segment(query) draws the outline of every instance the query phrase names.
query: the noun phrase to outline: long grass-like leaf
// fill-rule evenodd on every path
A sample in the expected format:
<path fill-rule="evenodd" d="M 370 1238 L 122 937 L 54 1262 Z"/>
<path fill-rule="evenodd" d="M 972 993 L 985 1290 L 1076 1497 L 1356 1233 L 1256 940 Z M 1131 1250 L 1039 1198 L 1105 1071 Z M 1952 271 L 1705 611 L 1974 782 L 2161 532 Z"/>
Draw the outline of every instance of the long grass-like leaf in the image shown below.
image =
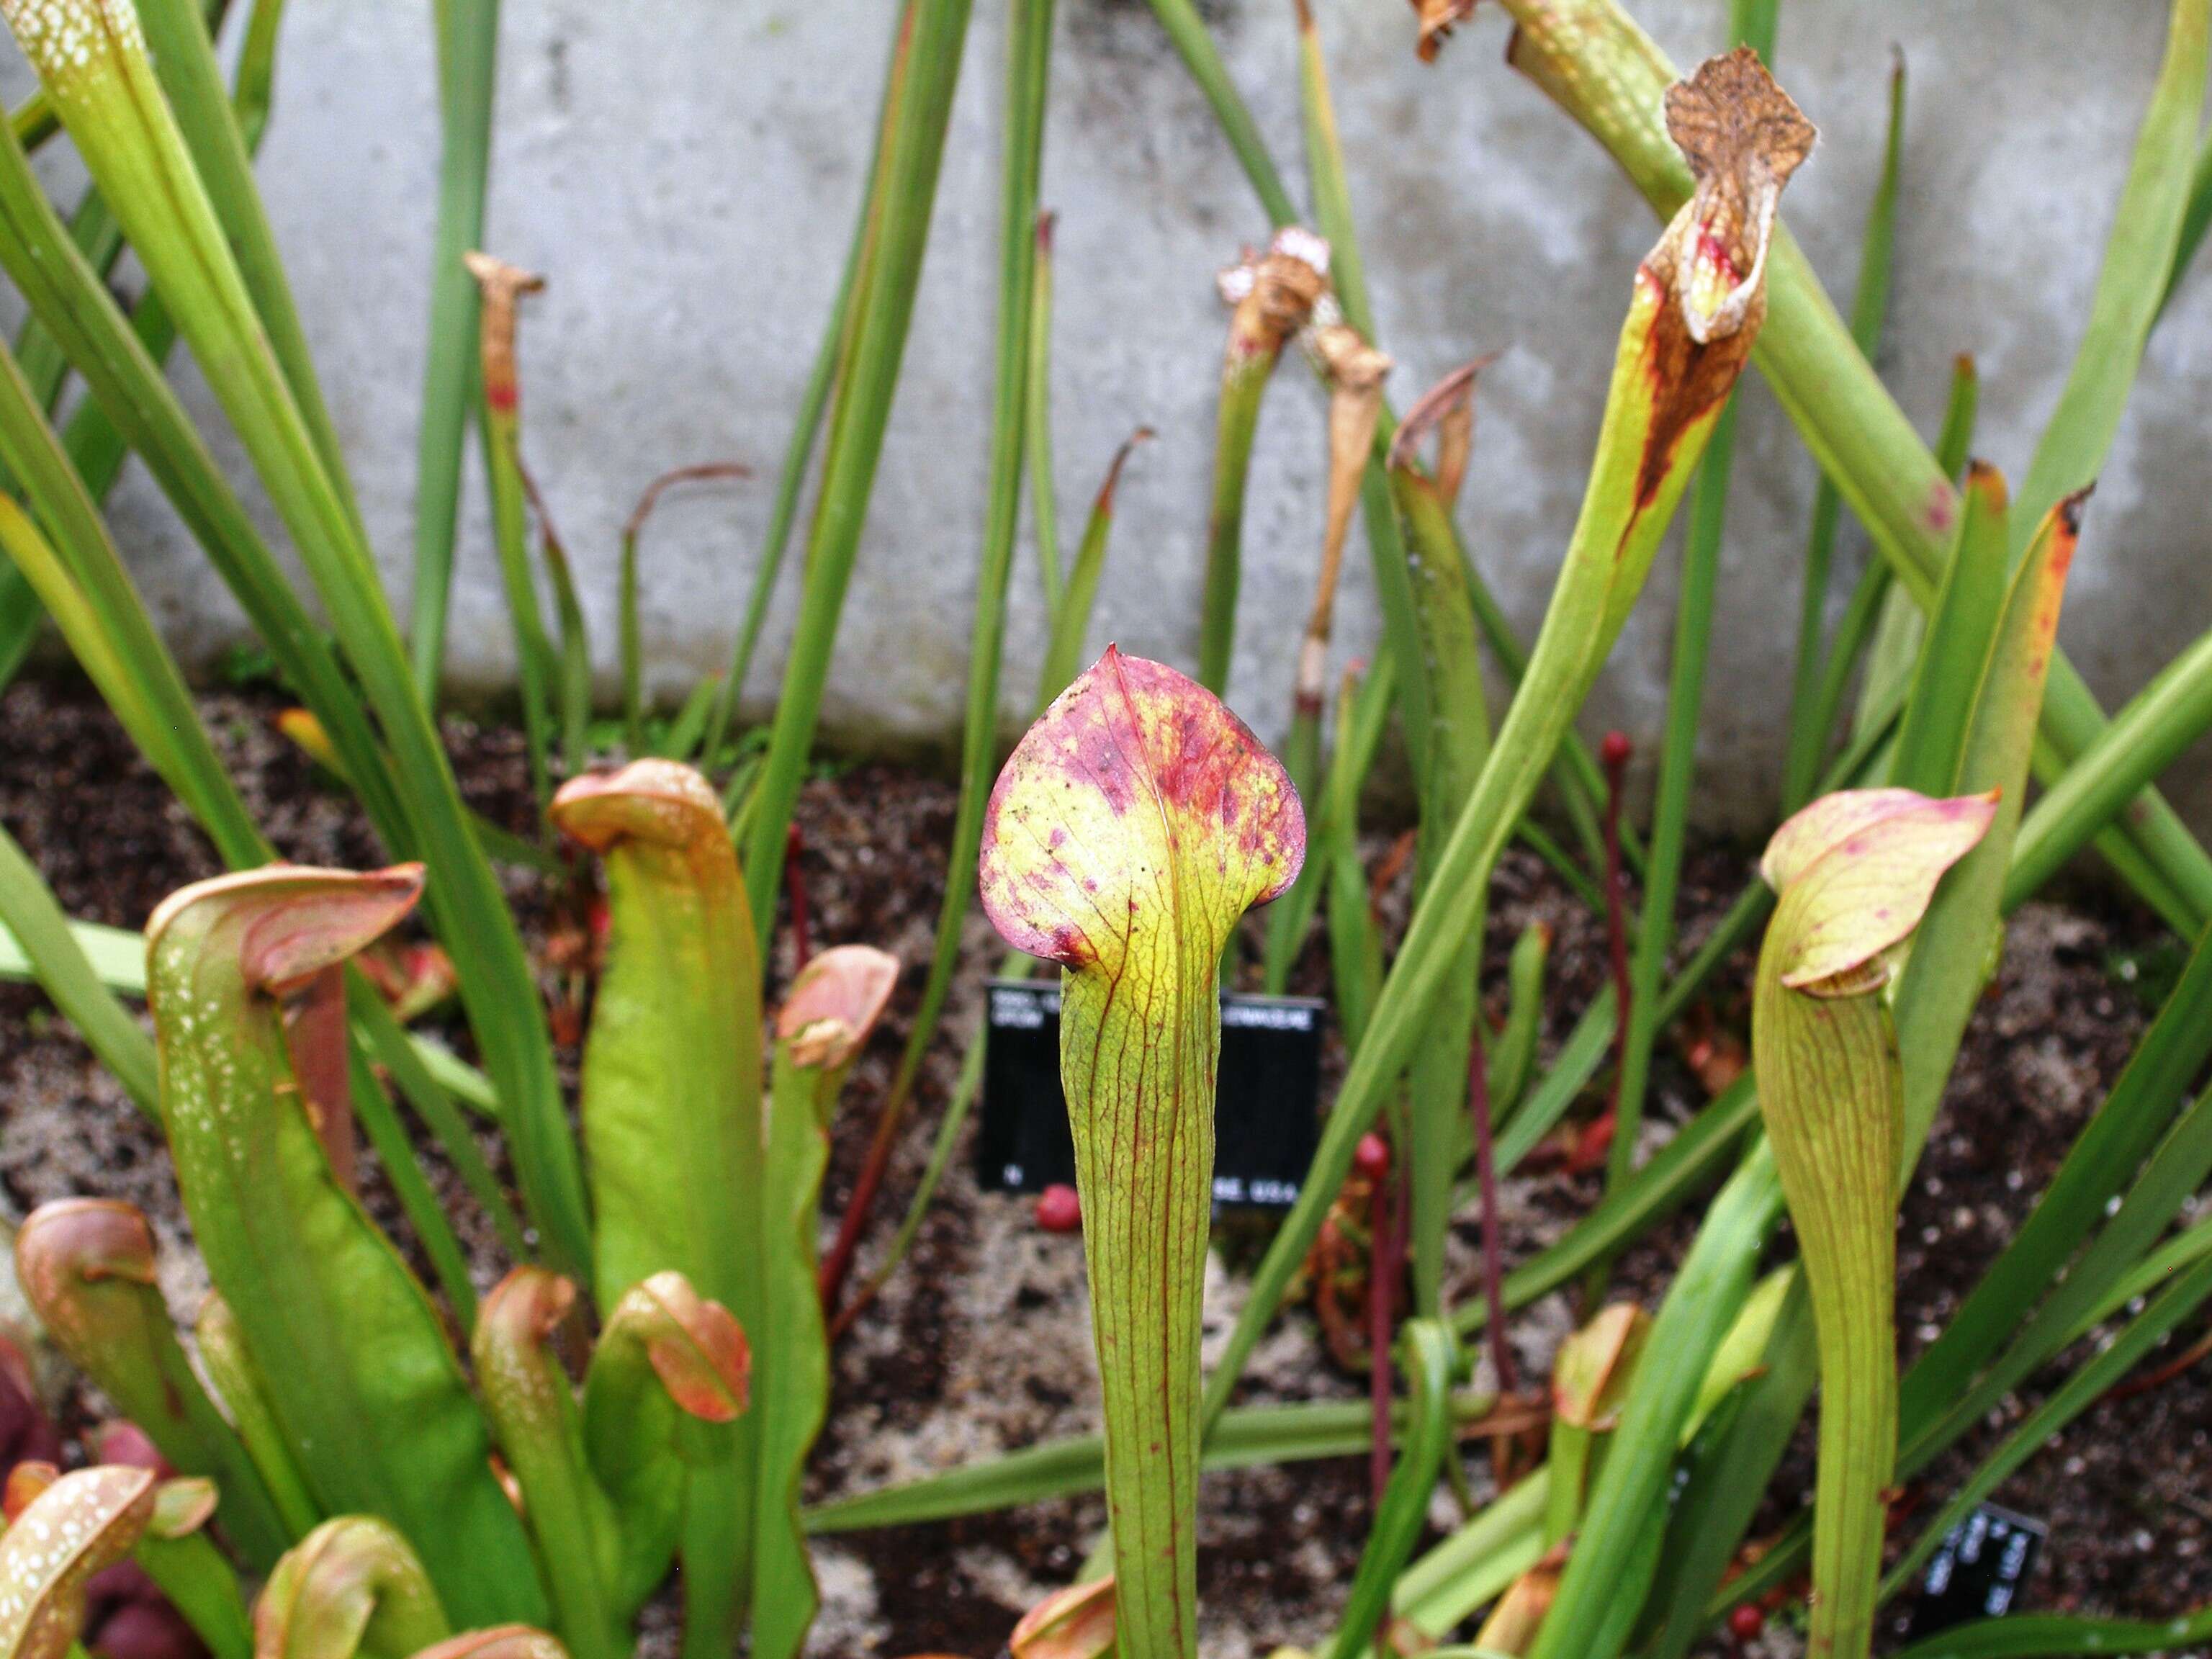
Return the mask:
<path fill-rule="evenodd" d="M 809 1532 L 823 1534 L 953 1519 L 1097 1490 L 1103 1481 L 1103 1437 L 1093 1432 L 1043 1443 L 890 1487 L 837 1498 L 806 1511 Z M 1201 1468 L 1212 1471 L 1355 1455 L 1367 1448 L 1370 1425 L 1369 1407 L 1364 1401 L 1318 1401 L 1236 1408 L 1224 1415 L 1206 1447 Z M 1492 1395 L 1462 1392 L 1450 1396 L 1450 1418 L 1456 1431 L 1479 1424 L 1498 1404 Z M 1401 1401 L 1394 1410 L 1394 1432 L 1403 1436 L 1411 1423 L 1412 1407 Z"/>
<path fill-rule="evenodd" d="M 1824 474 L 1816 485 L 1802 594 L 1783 793 L 1785 810 L 1793 811 L 1809 798 L 1827 740 L 1829 726 L 1823 720 L 1820 691 L 1826 652 L 1822 646 L 1832 562 L 1841 514 L 1841 498 L 1834 483 Z M 1891 76 L 1887 136 L 1882 166 L 1863 237 L 1850 327 L 1851 337 L 1863 356 L 1871 360 L 1880 344 L 1891 283 L 1896 202 L 1901 153 L 1905 77 L 1901 55 Z"/>
<path fill-rule="evenodd" d="M 970 0 L 918 0 L 909 17 L 905 79 L 886 135 L 882 213 L 865 283 L 855 293 L 849 373 L 839 386 L 817 514 L 805 565 L 805 586 L 769 745 L 748 823 L 743 854 L 755 926 L 764 943 L 774 923 L 786 835 L 816 728 L 844 597 L 858 550 L 907 337 L 967 28 Z"/>
<path fill-rule="evenodd" d="M 422 703 L 434 708 L 442 671 L 465 431 L 477 401 L 479 356 L 478 289 L 464 265 L 464 255 L 483 246 L 496 66 L 499 0 L 437 0 L 434 8 L 441 143 L 435 234 L 429 279 L 430 303 L 416 464 L 411 641 L 415 682 Z"/>
<path fill-rule="evenodd" d="M 1019 523 L 1037 239 L 1036 234 L 1054 15 L 1053 0 L 1018 0 L 1008 26 L 1000 231 L 1001 260 L 994 402 L 983 542 L 971 634 L 960 789 L 933 950 L 919 1007 L 875 1133 L 878 1146 L 850 1199 L 821 1278 L 823 1299 L 833 1307 L 872 1211 L 880 1176 L 951 988 L 974 890 L 968 876 L 981 845 L 984 811 L 998 758 L 1000 685 L 1007 599 Z"/>
<path fill-rule="evenodd" d="M 2178 255 L 2188 210 L 2199 127 L 2206 98 L 2208 65 L 2212 65 L 2212 7 L 2203 0 L 2175 0 L 2171 7 L 2165 58 L 2132 152 L 2128 177 L 2114 215 L 2084 335 L 2064 386 L 2020 486 L 2021 518 L 2015 526 L 2015 557 L 2033 526 L 2063 498 L 2093 485 L 2114 439 Z"/>
<path fill-rule="evenodd" d="M 1346 1612 L 1328 1650 L 1330 1659 L 1354 1659 L 1388 1617 L 1394 1588 L 1425 1525 L 1430 1498 L 1452 1445 L 1449 1384 L 1455 1363 L 1455 1346 L 1447 1328 L 1435 1321 L 1417 1318 L 1406 1323 L 1401 1338 L 1411 1386 L 1409 1425 L 1399 1457 L 1376 1513 L 1347 1595 Z"/>

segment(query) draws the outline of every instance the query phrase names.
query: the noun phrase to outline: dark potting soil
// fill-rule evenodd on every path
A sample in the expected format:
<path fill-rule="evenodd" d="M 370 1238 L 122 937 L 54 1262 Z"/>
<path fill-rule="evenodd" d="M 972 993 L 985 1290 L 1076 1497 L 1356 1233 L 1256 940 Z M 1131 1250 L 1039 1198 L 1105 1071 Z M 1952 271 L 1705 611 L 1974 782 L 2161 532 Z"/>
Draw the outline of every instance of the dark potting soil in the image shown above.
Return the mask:
<path fill-rule="evenodd" d="M 963 1147 L 908 1260 L 841 1342 L 832 1417 L 808 1478 L 816 1503 L 1097 1426 L 1079 1244 L 1035 1230 L 1025 1201 L 978 1190 Z M 1908 1357 L 1933 1337 L 2025 1214 L 2145 1027 L 2179 956 L 2142 916 L 2094 899 L 2075 908 L 2030 905 L 2013 921 L 2001 975 L 1976 1017 L 1900 1225 L 1900 1346 Z M 1996 1500 L 2047 1522 L 2051 1537 L 2022 1605 L 2155 1619 L 2212 1601 L 2212 1361 L 2129 1396 L 2107 1398 L 1997 1490 Z M 19 684 L 0 696 L 0 816 L 74 915 L 136 928 L 166 892 L 216 869 L 210 849 L 88 689 L 58 681 Z M 800 869 L 815 944 L 862 940 L 891 950 L 907 968 L 901 994 L 860 1066 L 839 1120 L 824 1212 L 842 1212 L 903 1042 L 931 950 L 956 797 L 938 778 L 868 764 L 809 782 L 799 805 Z M 1093 1497 L 989 1516 L 824 1537 L 818 1552 L 826 1606 L 812 1650 L 822 1654 L 995 1653 L 1020 1612 L 1076 1567 L 1103 1518 Z M 147 1209 L 164 1242 L 164 1287 L 185 1309 L 201 1284 L 161 1140 L 34 988 L 0 986 L 0 1207 L 11 1215 L 72 1192 L 122 1196 Z M 1200 1523 L 1204 1650 L 1228 1657 L 1325 1640 L 1357 1559 L 1369 1509 L 1364 1458 L 1208 1476 Z M 380 860 L 356 812 L 272 727 L 273 700 L 250 691 L 204 697 L 206 723 L 270 840 L 296 860 L 361 866 Z M 1604 929 L 1534 857 L 1515 850 L 1496 882 L 1487 940 L 1492 987 L 1519 931 L 1539 920 L 1555 931 L 1546 1013 L 1547 1052 L 1607 978 Z M 969 917 L 959 980 L 893 1158 L 875 1249 L 921 1174 L 1000 949 L 986 922 Z M 1655 1144 L 1701 1103 L 1745 1041 L 1747 960 L 1735 963 L 1659 1060 L 1646 1134 Z M 1589 1207 L 1601 1183 L 1546 1147 L 1504 1185 L 1508 1262 L 1527 1258 Z M 1280 1321 L 1249 1368 L 1244 1399 L 1358 1398 L 1365 1381 L 1332 1364 L 1303 1310 Z M 473 806 L 517 832 L 531 828 L 526 766 L 514 732 L 450 720 L 446 736 Z M 1705 847 L 1686 871 L 1681 932 L 1692 946 L 1750 876 L 1742 848 Z M 1634 1248 L 1619 1266 L 1615 1291 L 1655 1306 L 1696 1223 L 1695 1206 Z M 1912 1525 L 2042 1397 L 2040 1376 L 1932 1473 Z M 1540 1377 L 1576 1310 L 1559 1294 L 1514 1316 L 1513 1349 L 1523 1377 Z M 432 1149 L 426 1159 L 487 1286 L 503 1267 L 492 1235 Z M 561 927 L 540 878 L 508 872 L 509 891 L 535 944 Z M 1243 1289 L 1217 1258 L 1207 1275 L 1208 1343 L 1226 1334 Z M 372 1208 L 411 1249 L 373 1157 L 364 1155 L 364 1194 Z M 1478 1294 L 1473 1218 L 1455 1242 L 1455 1295 Z M 1810 1440 L 1801 1434 L 1775 1492 L 1810 1496 Z M 1407 884 L 1402 872 L 1378 896 L 1387 927 L 1402 925 Z M 86 1427 L 99 1405 L 81 1389 L 61 1401 L 67 1428 Z M 1323 989 L 1326 957 L 1318 941 L 1301 963 L 1299 989 Z M 1755 1651 L 1794 1652 L 1778 1620 Z M 1468 1456 L 1478 1493 L 1486 1488 L 1488 1457 Z M 1392 837 L 1376 837 L 1370 865 L 1390 861 Z M 1457 1510 L 1440 1497 L 1431 1521 L 1449 1528 Z M 2143 1376 L 2199 1333 L 2187 1326 Z M 1244 1262 L 1254 1244 L 1238 1238 L 1224 1253 Z"/>

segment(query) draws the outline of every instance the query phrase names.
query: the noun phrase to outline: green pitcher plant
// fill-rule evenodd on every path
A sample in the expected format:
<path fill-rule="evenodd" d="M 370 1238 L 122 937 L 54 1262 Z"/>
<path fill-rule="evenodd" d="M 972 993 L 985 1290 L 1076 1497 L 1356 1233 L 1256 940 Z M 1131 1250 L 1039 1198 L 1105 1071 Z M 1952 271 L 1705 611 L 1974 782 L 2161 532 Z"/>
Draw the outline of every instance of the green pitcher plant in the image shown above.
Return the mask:
<path fill-rule="evenodd" d="M 1905 1080 L 1890 1014 L 1880 994 L 1893 977 L 1892 954 L 1909 940 L 1945 873 L 1984 837 L 1997 809 L 1995 793 L 1936 800 L 1901 787 L 1839 792 L 1818 799 L 1785 823 L 1767 846 L 1760 872 L 1778 896 L 1755 976 L 1753 1041 L 1763 1118 L 1800 1244 L 1820 1354 L 1820 1460 L 1815 1504 L 1809 1654 L 1863 1659 L 1870 1644 L 1883 1535 L 1884 1495 L 1895 1463 L 1898 1409 L 1894 1325 L 1895 1217 L 1893 1188 L 1905 1131 Z"/>
<path fill-rule="evenodd" d="M 1212 1200 L 1215 1073 L 1219 1046 L 1218 964 L 1231 933 L 1245 910 L 1284 891 L 1295 878 L 1305 853 L 1304 811 L 1281 766 L 1212 695 L 1176 670 L 1111 648 L 1050 706 L 1015 748 L 991 796 L 980 869 L 985 910 L 1011 945 L 1062 967 L 1061 1068 L 1074 1143 L 1096 1342 L 1105 1402 L 1105 1484 L 1113 1537 L 1117 1650 L 1124 1659 L 1191 1659 L 1196 1650 L 1195 1503 L 1198 1471 L 1200 1294 Z"/>

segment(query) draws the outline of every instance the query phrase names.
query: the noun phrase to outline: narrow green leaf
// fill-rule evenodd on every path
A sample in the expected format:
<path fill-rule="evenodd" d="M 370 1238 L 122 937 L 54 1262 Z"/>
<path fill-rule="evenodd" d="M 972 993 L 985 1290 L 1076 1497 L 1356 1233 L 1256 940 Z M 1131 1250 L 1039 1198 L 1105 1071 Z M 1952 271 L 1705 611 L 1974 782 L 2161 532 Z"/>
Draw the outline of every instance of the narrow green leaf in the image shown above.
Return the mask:
<path fill-rule="evenodd" d="M 1948 790 L 1996 792 L 1996 807 L 1984 839 L 1944 883 L 1916 938 L 1896 998 L 1896 1036 L 1904 1073 L 1904 1134 L 1898 1181 L 1903 1183 L 1932 1125 L 1970 1018 L 1992 972 L 2008 866 L 2013 860 L 2035 732 L 2078 532 L 2079 497 L 2053 509 L 2017 566 L 1996 618 Z M 1945 628 L 1940 607 L 1929 638 L 1932 654 Z M 1900 754 L 1915 726 L 1908 709 L 1906 738 L 1900 738 Z"/>
<path fill-rule="evenodd" d="M 1389 1616 L 1394 1587 L 1427 1524 L 1428 1506 L 1445 1457 L 1452 1454 L 1449 1384 L 1456 1360 L 1456 1346 L 1448 1327 L 1434 1320 L 1418 1318 L 1407 1322 L 1400 1339 L 1411 1388 L 1410 1427 L 1371 1525 L 1347 1595 L 1346 1613 L 1328 1650 L 1330 1659 L 1355 1659 Z"/>
<path fill-rule="evenodd" d="M 830 1386 L 830 1355 L 815 1265 L 820 1193 L 830 1156 L 830 1133 L 839 1094 L 899 977 L 897 959 L 866 945 L 842 945 L 815 956 L 796 978 L 777 1018 L 763 1170 L 763 1195 L 775 1207 L 764 1231 L 765 1291 L 763 1325 L 754 1333 L 755 1401 L 762 1443 L 751 1652 L 762 1659 L 796 1659 L 820 1603 L 799 1512 L 805 1459 L 827 1416 Z"/>
<path fill-rule="evenodd" d="M 156 1538 L 150 1530 L 142 1536 L 131 1553 L 136 1561 L 216 1659 L 253 1659 L 253 1632 L 235 1568 L 204 1531 L 173 1538 Z"/>
<path fill-rule="evenodd" d="M 2008 500 L 2005 480 L 1994 468 L 1978 465 L 1970 469 L 1964 488 L 1965 508 L 1959 535 L 1929 620 L 1928 628 L 1905 704 L 1889 780 L 1893 785 L 1925 793 L 1948 793 L 1955 779 L 1975 702 L 2006 601 L 2008 550 Z"/>
<path fill-rule="evenodd" d="M 1089 1433 L 1049 1441 L 901 1484 L 834 1498 L 805 1512 L 808 1531 L 825 1534 L 880 1527 L 911 1524 L 989 1512 L 1099 1489 L 1104 1480 L 1103 1436 Z M 1201 1472 L 1356 1455 L 1369 1447 L 1372 1413 L 1366 1401 L 1318 1401 L 1235 1408 L 1225 1413 L 1205 1447 Z M 1455 1430 L 1477 1423 L 1497 1406 L 1495 1395 L 1463 1392 L 1452 1395 L 1450 1407 Z M 1394 1406 L 1393 1432 L 1401 1443 L 1411 1423 L 1411 1407 L 1402 1400 Z"/>
<path fill-rule="evenodd" d="M 435 707 L 442 670 L 465 430 L 477 398 L 479 360 L 478 289 L 463 264 L 465 254 L 483 246 L 495 84 L 499 0 L 438 0 L 434 7 L 441 143 L 436 221 L 430 275 L 430 301 L 416 465 L 411 643 L 416 691 L 424 707 Z"/>
<path fill-rule="evenodd" d="M 493 1076 L 513 1104 L 508 1120 L 520 1183 L 556 1262 L 579 1261 L 589 1255 L 581 1182 L 545 1034 L 544 1016 L 515 925 L 492 872 L 471 834 L 452 770 L 424 705 L 417 699 L 374 560 L 294 401 L 223 233 L 154 76 L 143 40 L 127 15 L 82 0 L 38 6 L 10 2 L 0 7 L 40 72 L 92 176 L 111 204 L 245 447 L 313 579 L 395 759 L 394 774 L 419 852 L 440 872 L 428 906 L 457 964 L 462 998 Z"/>
<path fill-rule="evenodd" d="M 2025 547 L 2029 530 L 2061 501 L 2094 483 L 2117 431 L 2172 272 L 2182 236 L 2212 54 L 2212 4 L 2206 0 L 2175 0 L 2171 7 L 2165 57 L 2134 148 L 2127 179 L 2115 214 L 2081 344 L 2021 486 L 2014 556 Z"/>
<path fill-rule="evenodd" d="M 200 0 L 135 0 L 137 19 L 192 164 L 219 220 L 276 361 L 323 464 L 358 528 L 360 524 L 335 426 L 324 399 L 276 243 L 255 181 L 247 140 L 222 76 Z"/>
<path fill-rule="evenodd" d="M 824 463 L 821 496 L 805 563 L 805 584 L 767 757 L 747 827 L 743 858 L 757 938 L 764 944 L 774 921 L 787 829 L 815 732 L 839 617 L 858 550 L 911 318 L 968 22 L 971 0 L 917 0 L 909 18 L 904 83 L 889 122 L 883 163 L 883 210 L 864 283 L 854 293 L 849 374 L 840 385 Z"/>
<path fill-rule="evenodd" d="M 284 1533 L 277 1549 L 306 1535 L 324 1516 L 298 1460 L 287 1440 L 234 1315 L 219 1292 L 211 1290 L 203 1301 L 193 1328 L 200 1364 L 283 1520 Z"/>
<path fill-rule="evenodd" d="M 2158 1621 L 2131 1621 L 2063 1614 L 2027 1614 L 1973 1621 L 1927 1638 L 1900 1650 L 1898 1659 L 2051 1659 L 2056 1656 L 2164 1653 L 2199 1644 L 2212 1638 L 2212 1607 L 2184 1616 Z"/>
<path fill-rule="evenodd" d="M 1000 273 L 994 393 L 984 531 L 970 640 L 959 791 L 932 958 L 912 1027 L 877 1125 L 875 1153 L 851 1198 L 823 1275 L 823 1296 L 834 1301 L 874 1203 L 876 1182 L 904 1113 L 951 985 L 974 888 L 967 877 L 980 848 L 984 811 L 998 756 L 1006 609 L 1019 524 L 1037 242 L 1036 233 L 1054 15 L 1053 0 L 1017 0 L 1009 16 L 1000 198 Z"/>
<path fill-rule="evenodd" d="M 1876 557 L 1868 568 L 1888 573 L 1881 617 L 1870 647 L 1854 720 L 1854 731 L 1863 731 L 1910 683 L 1925 633 L 1922 611 L 1885 562 Z M 1974 359 L 1969 354 L 1956 357 L 1942 424 L 1936 443 L 1937 459 L 1946 478 L 1959 480 L 1968 460 L 1978 404 L 1978 378 Z M 1947 557 L 1941 580 L 1949 580 L 1949 563 Z"/>

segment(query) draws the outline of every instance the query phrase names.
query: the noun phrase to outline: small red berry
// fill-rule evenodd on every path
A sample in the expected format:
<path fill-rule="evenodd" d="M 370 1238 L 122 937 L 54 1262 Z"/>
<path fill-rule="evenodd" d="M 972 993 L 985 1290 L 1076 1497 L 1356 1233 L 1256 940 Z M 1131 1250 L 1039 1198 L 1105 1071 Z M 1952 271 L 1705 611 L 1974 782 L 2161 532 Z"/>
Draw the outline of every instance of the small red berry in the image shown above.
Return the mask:
<path fill-rule="evenodd" d="M 1034 1218 L 1038 1229 L 1048 1232 L 1065 1234 L 1080 1231 L 1081 1224 L 1080 1200 L 1076 1188 L 1066 1183 L 1054 1183 L 1047 1187 L 1038 1198 L 1034 1209 Z"/>
<path fill-rule="evenodd" d="M 1738 1641 L 1747 1642 L 1755 1639 L 1763 1632 L 1765 1616 L 1756 1604 L 1745 1603 L 1738 1606 L 1730 1612 L 1728 1621 L 1730 1632 Z"/>
<path fill-rule="evenodd" d="M 1357 1144 L 1354 1159 L 1355 1169 L 1369 1180 L 1377 1180 L 1388 1174 L 1391 1163 L 1391 1152 L 1388 1141 L 1379 1134 L 1371 1132 L 1363 1135 Z"/>
<path fill-rule="evenodd" d="M 1632 752 L 1632 744 L 1626 733 L 1618 730 L 1607 731 L 1601 740 L 1600 756 L 1602 763 L 1610 769 L 1626 766 Z"/>

